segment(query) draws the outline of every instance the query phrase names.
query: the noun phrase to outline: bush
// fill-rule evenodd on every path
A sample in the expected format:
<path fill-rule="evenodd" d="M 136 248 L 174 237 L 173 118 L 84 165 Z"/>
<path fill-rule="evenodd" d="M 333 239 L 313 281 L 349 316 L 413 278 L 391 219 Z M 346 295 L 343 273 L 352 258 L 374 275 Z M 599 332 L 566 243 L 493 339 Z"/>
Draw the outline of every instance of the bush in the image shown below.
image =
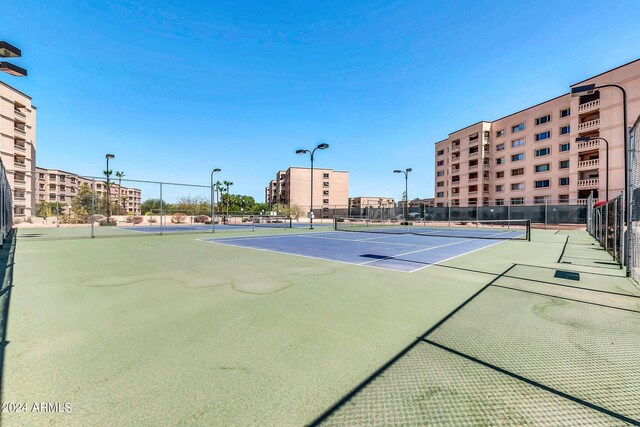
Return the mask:
<path fill-rule="evenodd" d="M 150 216 L 147 219 L 149 223 L 156 223 L 157 221 L 154 217 Z"/>
<path fill-rule="evenodd" d="M 198 215 L 194 217 L 194 223 L 204 223 L 206 224 L 211 222 L 211 220 L 209 216 L 205 215 Z"/>
<path fill-rule="evenodd" d="M 187 217 L 187 215 L 183 213 L 174 213 L 171 217 L 171 222 L 173 223 L 180 224 L 185 222 Z"/>
<path fill-rule="evenodd" d="M 132 223 L 134 224 L 138 224 L 142 223 L 144 218 L 141 216 L 133 216 L 131 220 Z"/>
<path fill-rule="evenodd" d="M 108 222 L 106 218 L 99 220 L 100 227 L 101 226 L 116 226 L 116 221 L 114 218 L 110 218 L 110 219 Z"/>
<path fill-rule="evenodd" d="M 14 218 L 13 221 L 14 226 L 15 224 L 19 224 L 23 222 L 23 219 L 21 218 Z"/>

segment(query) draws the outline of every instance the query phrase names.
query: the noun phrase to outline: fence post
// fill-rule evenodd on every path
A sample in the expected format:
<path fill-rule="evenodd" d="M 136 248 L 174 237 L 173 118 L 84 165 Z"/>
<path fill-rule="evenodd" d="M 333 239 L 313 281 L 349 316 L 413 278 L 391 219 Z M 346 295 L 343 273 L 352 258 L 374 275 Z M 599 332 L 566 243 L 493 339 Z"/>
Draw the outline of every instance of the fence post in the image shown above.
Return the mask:
<path fill-rule="evenodd" d="M 625 191 L 621 191 L 621 230 L 622 236 L 620 236 L 620 257 L 621 269 L 623 265 L 626 267 L 627 275 L 628 276 L 630 272 L 630 265 L 626 263 L 629 262 L 631 258 L 626 258 L 628 251 L 630 255 L 630 247 L 628 246 L 625 247 L 625 233 L 624 222 L 626 210 L 625 211 L 626 195 Z M 632 225 L 632 220 L 627 226 L 626 234 L 630 233 Z"/>
<path fill-rule="evenodd" d="M 548 200 L 545 196 L 544 203 L 545 201 L 545 205 L 544 218 L 545 230 L 547 230 L 548 216 Z"/>
<path fill-rule="evenodd" d="M 448 226 L 451 227 L 451 206 L 448 202 L 447 204 L 448 210 Z"/>
<path fill-rule="evenodd" d="M 160 234 L 162 237 L 163 231 L 163 196 L 162 192 L 163 188 L 162 183 L 160 183 Z"/>
<path fill-rule="evenodd" d="M 92 178 L 92 189 L 91 210 L 91 239 L 95 238 L 95 232 L 94 228 L 95 218 L 95 178 Z"/>

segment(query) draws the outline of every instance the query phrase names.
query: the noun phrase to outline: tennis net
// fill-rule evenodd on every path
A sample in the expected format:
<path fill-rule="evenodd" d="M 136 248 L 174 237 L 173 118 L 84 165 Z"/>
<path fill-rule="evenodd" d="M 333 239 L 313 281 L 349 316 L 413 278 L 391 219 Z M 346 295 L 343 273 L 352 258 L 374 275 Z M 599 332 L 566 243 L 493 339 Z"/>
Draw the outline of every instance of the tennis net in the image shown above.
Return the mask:
<path fill-rule="evenodd" d="M 292 222 L 291 218 L 282 216 L 249 215 L 248 215 L 227 215 L 223 217 L 223 224 L 231 226 L 258 227 L 283 228 L 292 228 Z"/>
<path fill-rule="evenodd" d="M 509 240 L 510 239 L 530 241 L 531 231 L 531 220 L 470 220 L 445 222 L 423 221 L 387 220 L 360 218 L 338 217 L 334 219 L 335 231 L 343 231 L 390 234 L 410 234 L 427 236 L 481 239 Z"/>

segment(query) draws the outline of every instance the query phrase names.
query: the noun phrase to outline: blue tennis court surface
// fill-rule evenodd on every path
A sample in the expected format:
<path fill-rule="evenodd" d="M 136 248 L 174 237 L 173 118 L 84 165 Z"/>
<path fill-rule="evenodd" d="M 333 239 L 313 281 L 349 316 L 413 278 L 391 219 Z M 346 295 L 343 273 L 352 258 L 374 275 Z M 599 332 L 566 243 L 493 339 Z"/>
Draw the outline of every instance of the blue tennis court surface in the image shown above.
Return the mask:
<path fill-rule="evenodd" d="M 450 237 L 425 236 L 406 234 L 385 234 L 361 232 L 354 233 L 337 231 L 333 232 L 226 238 L 220 239 L 202 239 L 207 242 L 314 258 L 365 266 L 408 272 L 412 272 L 449 259 L 502 242 L 503 240 L 494 240 Z"/>
<path fill-rule="evenodd" d="M 126 230 L 131 231 L 153 233 L 169 233 L 192 232 L 211 232 L 211 225 L 199 224 L 193 224 L 175 225 L 166 225 L 161 228 L 159 225 L 147 226 L 129 226 L 117 227 Z M 230 225 L 220 224 L 215 226 L 215 231 L 231 231 L 252 230 L 253 228 L 250 222 L 246 224 Z M 284 225 L 273 223 L 275 224 L 265 225 L 266 224 L 255 225 L 255 229 L 285 229 Z M 301 223 L 294 223 L 290 226 L 295 229 L 305 229 L 309 227 L 309 224 Z M 314 224 L 314 227 L 324 227 L 333 226 L 332 224 Z"/>

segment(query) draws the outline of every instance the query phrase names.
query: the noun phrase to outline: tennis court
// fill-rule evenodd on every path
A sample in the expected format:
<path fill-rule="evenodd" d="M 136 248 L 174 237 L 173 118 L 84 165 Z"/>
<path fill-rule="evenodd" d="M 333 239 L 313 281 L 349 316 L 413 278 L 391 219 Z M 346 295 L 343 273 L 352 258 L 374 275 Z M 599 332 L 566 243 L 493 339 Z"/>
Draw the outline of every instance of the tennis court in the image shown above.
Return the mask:
<path fill-rule="evenodd" d="M 220 239 L 202 239 L 207 242 L 311 258 L 405 272 L 414 272 L 441 262 L 509 240 L 519 239 L 526 240 L 529 232 L 526 222 L 517 222 L 490 227 L 487 223 L 466 225 L 460 227 L 390 224 L 373 223 L 362 221 L 355 223 L 336 223 L 337 232 L 313 233 L 248 237 L 236 237 Z"/>

